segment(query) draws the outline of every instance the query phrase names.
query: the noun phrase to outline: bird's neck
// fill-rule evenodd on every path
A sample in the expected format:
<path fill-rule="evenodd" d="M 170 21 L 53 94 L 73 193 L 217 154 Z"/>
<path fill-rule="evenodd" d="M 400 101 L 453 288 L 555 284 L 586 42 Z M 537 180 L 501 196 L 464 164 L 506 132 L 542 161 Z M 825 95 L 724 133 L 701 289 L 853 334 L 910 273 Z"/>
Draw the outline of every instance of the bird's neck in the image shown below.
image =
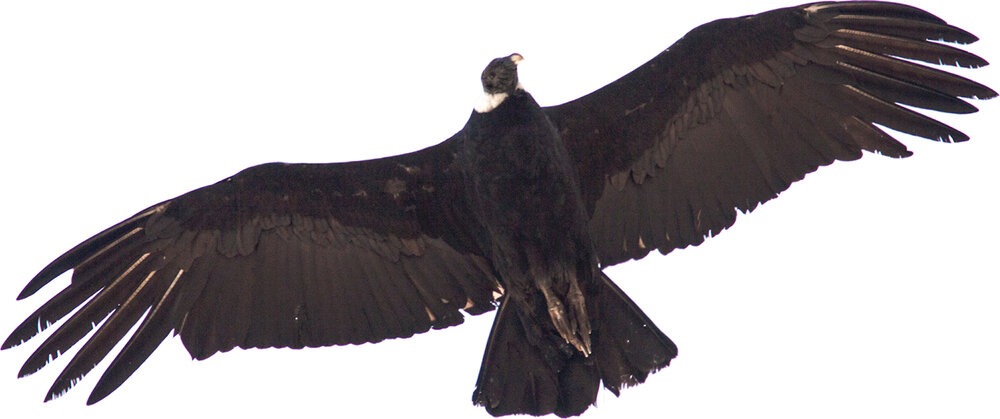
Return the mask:
<path fill-rule="evenodd" d="M 519 83 L 513 92 L 502 92 L 494 93 L 484 92 L 483 96 L 479 103 L 474 108 L 476 112 L 481 114 L 490 112 L 500 106 L 509 96 L 524 93 L 523 86 Z"/>

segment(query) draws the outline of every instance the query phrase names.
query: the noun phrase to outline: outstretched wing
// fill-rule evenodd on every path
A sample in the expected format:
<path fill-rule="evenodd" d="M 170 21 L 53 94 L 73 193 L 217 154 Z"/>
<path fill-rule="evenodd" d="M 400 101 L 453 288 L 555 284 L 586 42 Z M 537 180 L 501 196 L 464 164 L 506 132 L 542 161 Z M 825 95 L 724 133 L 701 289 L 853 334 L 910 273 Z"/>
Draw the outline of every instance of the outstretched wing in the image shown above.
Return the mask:
<path fill-rule="evenodd" d="M 474 315 L 491 310 L 499 287 L 494 270 L 474 239 L 478 227 L 467 216 L 460 177 L 451 168 L 457 136 L 441 144 L 415 153 L 382 159 L 340 164 L 268 164 L 249 168 L 229 178 L 149 208 L 83 242 L 46 266 L 26 287 L 18 299 L 29 296 L 66 270 L 73 270 L 72 283 L 26 319 L 4 343 L 3 348 L 15 347 L 79 307 L 27 360 L 19 375 L 31 374 L 78 342 L 98 323 L 100 328 L 81 348 L 50 389 L 49 399 L 67 390 L 102 359 L 145 314 L 141 324 L 97 384 L 88 403 L 102 399 L 127 379 L 171 331 L 179 333 L 188 351 L 198 360 L 237 347 L 307 347 L 375 342 L 463 323 L 462 310 Z"/>
<path fill-rule="evenodd" d="M 772 198 L 805 175 L 836 160 L 857 160 L 865 150 L 895 157 L 909 156 L 907 148 L 873 124 L 936 140 L 961 141 L 969 139 L 960 131 L 906 108 L 899 104 L 952 113 L 972 113 L 977 109 L 959 97 L 984 99 L 997 96 L 993 90 L 964 78 L 913 62 L 981 67 L 988 62 L 972 54 L 928 39 L 970 44 L 978 38 L 919 9 L 894 3 L 848 2 L 804 5 L 741 18 L 719 20 L 696 28 L 652 60 L 617 81 L 582 98 L 546 110 L 578 164 L 584 198 L 591 213 L 591 232 L 603 266 L 640 258 L 657 248 L 661 253 L 699 243 L 733 224 L 738 210 L 745 212 Z"/>

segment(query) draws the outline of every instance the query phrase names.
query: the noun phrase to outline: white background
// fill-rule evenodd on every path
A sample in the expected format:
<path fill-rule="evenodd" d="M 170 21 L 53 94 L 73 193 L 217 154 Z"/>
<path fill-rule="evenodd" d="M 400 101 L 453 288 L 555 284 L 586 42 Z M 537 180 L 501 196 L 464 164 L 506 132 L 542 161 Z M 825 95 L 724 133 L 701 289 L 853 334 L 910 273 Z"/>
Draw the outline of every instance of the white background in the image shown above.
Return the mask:
<path fill-rule="evenodd" d="M 610 2 L 604 5 L 501 0 L 478 5 L 374 3 L 340 10 L 330 2 L 192 1 L 156 2 L 4 2 L 0 7 L 0 221 L 0 331 L 5 335 L 68 280 L 66 276 L 27 301 L 13 301 L 23 284 L 46 263 L 85 238 L 147 206 L 233 174 L 247 166 L 271 161 L 320 162 L 364 159 L 418 149 L 443 140 L 462 126 L 478 94 L 478 74 L 489 59 L 517 51 L 526 57 L 521 80 L 543 105 L 557 104 L 587 93 L 634 69 L 700 23 L 792 5 L 775 1 L 662 3 Z M 673 365 L 617 399 L 605 391 L 586 417 L 769 418 L 1000 417 L 1000 288 L 997 201 L 1000 101 L 981 103 L 982 113 L 947 120 L 973 137 L 967 144 L 944 144 L 904 137 L 915 156 L 901 161 L 875 156 L 822 169 L 700 247 L 626 264 L 607 271 L 681 348 Z M 16 381 L 15 374 L 38 340 L 0 354 L 0 407 L 21 417 L 259 417 L 484 417 L 485 412 L 469 403 L 492 316 L 487 313 L 452 329 L 374 345 L 303 350 L 236 351 L 194 363 L 176 338 L 169 338 L 123 387 L 99 404 L 85 408 L 85 399 L 110 358 L 64 398 L 43 405 L 42 396 L 70 356 L 28 378 Z M 923 7 L 985 39 L 971 50 L 1000 62 L 1000 31 L 981 1 L 917 1 Z M 1000 89 L 999 72 L 990 67 L 965 74 Z"/>

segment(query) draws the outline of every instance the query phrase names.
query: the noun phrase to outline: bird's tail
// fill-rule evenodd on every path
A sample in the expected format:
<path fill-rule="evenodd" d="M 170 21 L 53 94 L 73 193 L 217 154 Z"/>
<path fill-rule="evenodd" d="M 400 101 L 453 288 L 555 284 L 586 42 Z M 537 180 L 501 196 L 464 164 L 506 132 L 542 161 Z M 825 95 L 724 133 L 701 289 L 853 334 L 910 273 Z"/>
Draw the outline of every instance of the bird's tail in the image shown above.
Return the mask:
<path fill-rule="evenodd" d="M 553 413 L 562 417 L 579 415 L 595 402 L 600 382 L 617 396 L 621 388 L 644 382 L 648 375 L 666 366 L 677 354 L 677 348 L 649 319 L 630 298 L 603 273 L 599 273 L 600 283 L 594 295 L 587 300 L 592 329 L 593 352 L 588 356 L 568 345 L 559 345 L 558 341 L 535 342 L 527 336 L 533 325 L 525 323 L 539 319 L 525 319 L 514 305 L 504 301 L 499 310 L 487 346 L 473 398 L 473 403 L 484 406 L 491 415 L 528 414 L 538 416 Z"/>

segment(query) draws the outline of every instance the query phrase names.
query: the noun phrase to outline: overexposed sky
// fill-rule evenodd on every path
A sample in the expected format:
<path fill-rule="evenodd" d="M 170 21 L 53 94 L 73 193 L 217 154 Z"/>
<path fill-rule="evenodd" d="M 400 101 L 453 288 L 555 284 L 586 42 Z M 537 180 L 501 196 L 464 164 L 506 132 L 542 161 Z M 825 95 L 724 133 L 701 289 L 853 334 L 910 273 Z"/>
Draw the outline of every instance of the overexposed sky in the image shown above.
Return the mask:
<path fill-rule="evenodd" d="M 32 275 L 66 249 L 145 207 L 225 177 L 251 165 L 273 161 L 326 162 L 365 159 L 419 149 L 445 139 L 463 125 L 479 92 L 479 72 L 492 57 L 523 53 L 522 81 L 543 105 L 554 105 L 591 92 L 640 65 L 698 24 L 795 4 L 791 2 L 609 2 L 603 6 L 566 2 L 505 1 L 476 4 L 377 3 L 339 8 L 330 2 L 194 1 L 156 2 L 54 1 L 0 3 L 0 188 L 3 194 L 0 275 L 0 334 L 4 336 L 67 281 L 68 276 L 26 301 L 13 300 Z M 675 364 L 617 398 L 605 391 L 585 417 L 769 418 L 922 417 L 997 418 L 1000 414 L 1000 304 L 998 180 L 1000 101 L 980 103 L 982 113 L 944 119 L 974 138 L 966 144 L 946 144 L 900 137 L 917 155 L 903 161 L 874 156 L 821 169 L 702 246 L 615 267 L 606 271 L 681 348 Z M 43 405 L 42 397 L 70 356 L 23 380 L 14 379 L 21 364 L 42 339 L 0 353 L 0 402 L 5 412 L 35 419 L 89 415 L 103 418 L 245 416 L 486 418 L 470 400 L 493 314 L 484 314 L 459 327 L 373 345 L 302 350 L 235 351 L 194 363 L 176 338 L 168 338 L 131 379 L 103 402 L 87 408 L 84 401 L 112 356 L 64 397 Z M 1000 29 L 980 1 L 911 1 L 984 39 L 970 50 L 1000 63 Z M 1000 73 L 989 67 L 965 74 L 998 90 Z"/>

